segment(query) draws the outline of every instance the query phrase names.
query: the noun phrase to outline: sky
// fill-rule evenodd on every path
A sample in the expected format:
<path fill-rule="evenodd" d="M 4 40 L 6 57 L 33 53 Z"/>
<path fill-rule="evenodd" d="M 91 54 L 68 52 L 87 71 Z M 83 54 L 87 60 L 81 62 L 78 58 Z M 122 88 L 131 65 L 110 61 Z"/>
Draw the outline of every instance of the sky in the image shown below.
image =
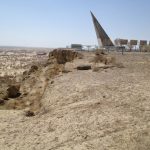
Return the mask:
<path fill-rule="evenodd" d="M 57 47 L 64 47 L 73 43 L 76 43 L 86 45 L 98 45 L 96 36 L 91 16 L 89 11 L 91 10 L 112 40 L 118 38 L 122 38 L 142 40 L 150 40 L 150 8 L 150 0 L 0 0 L 0 19 L 1 17 L 0 26 L 0 46 L 16 46 L 39 47 L 48 47 L 52 48 Z"/>

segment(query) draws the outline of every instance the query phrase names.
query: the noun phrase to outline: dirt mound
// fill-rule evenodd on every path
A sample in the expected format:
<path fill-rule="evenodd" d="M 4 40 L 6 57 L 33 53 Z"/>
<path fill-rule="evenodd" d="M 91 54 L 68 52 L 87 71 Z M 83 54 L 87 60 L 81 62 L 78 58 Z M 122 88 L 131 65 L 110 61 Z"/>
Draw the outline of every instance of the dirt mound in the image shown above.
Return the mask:
<path fill-rule="evenodd" d="M 65 64 L 66 62 L 70 62 L 74 60 L 74 59 L 78 57 L 78 53 L 72 50 L 66 49 L 54 49 L 53 51 L 49 53 L 49 59 L 55 58 L 57 63 L 60 64 Z"/>

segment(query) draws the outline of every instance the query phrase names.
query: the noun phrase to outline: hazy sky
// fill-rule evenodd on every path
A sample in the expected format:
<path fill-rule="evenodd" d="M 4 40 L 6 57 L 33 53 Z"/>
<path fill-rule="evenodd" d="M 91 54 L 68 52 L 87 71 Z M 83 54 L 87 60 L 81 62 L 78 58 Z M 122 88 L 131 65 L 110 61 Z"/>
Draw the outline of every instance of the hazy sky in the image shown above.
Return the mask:
<path fill-rule="evenodd" d="M 116 38 L 121 38 L 150 40 L 150 0 L 0 0 L 0 19 L 1 17 L 0 26 L 0 45 L 17 46 L 25 46 L 48 47 L 63 47 L 72 43 L 90 44 L 92 45 L 97 44 L 97 41 L 93 24 L 90 14 L 90 9 L 94 14 L 113 41 Z"/>

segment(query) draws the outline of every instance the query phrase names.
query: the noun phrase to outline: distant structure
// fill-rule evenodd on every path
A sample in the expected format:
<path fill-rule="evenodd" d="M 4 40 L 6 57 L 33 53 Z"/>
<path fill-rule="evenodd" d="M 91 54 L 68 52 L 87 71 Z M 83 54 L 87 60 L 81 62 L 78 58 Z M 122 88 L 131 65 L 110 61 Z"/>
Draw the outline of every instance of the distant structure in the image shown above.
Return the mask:
<path fill-rule="evenodd" d="M 92 12 L 91 13 L 92 18 L 96 33 L 99 47 L 105 48 L 109 50 L 122 50 L 123 52 L 123 49 L 128 50 L 129 48 L 130 52 L 132 50 L 138 50 L 135 48 L 139 48 L 140 49 L 148 45 L 150 45 L 150 41 L 149 40 L 149 44 L 147 40 L 140 40 L 138 43 L 138 40 L 132 39 L 133 40 L 123 39 L 117 39 L 114 41 L 114 45 L 113 43 L 105 31 L 96 18 Z"/>
<path fill-rule="evenodd" d="M 130 42 L 128 44 L 129 50 L 132 51 L 133 49 L 136 50 L 138 44 L 138 40 L 130 40 Z"/>
<path fill-rule="evenodd" d="M 45 52 L 39 52 L 35 53 L 39 56 L 43 56 L 48 54 Z"/>
<path fill-rule="evenodd" d="M 82 50 L 83 47 L 82 44 L 71 44 L 71 48 L 73 49 Z"/>
<path fill-rule="evenodd" d="M 126 39 L 115 39 L 114 43 L 115 43 L 116 46 L 126 46 L 128 44 L 128 40 Z"/>
<path fill-rule="evenodd" d="M 130 40 L 130 44 L 129 42 L 130 46 L 137 46 L 138 42 L 138 40 Z"/>
<path fill-rule="evenodd" d="M 98 46 L 96 45 L 89 45 L 75 44 L 71 44 L 71 46 L 66 46 L 66 48 L 69 48 L 74 49 L 79 51 L 83 50 L 81 51 L 88 50 L 88 51 L 98 49 Z"/>
<path fill-rule="evenodd" d="M 140 46 L 146 46 L 147 44 L 147 40 L 140 40 Z"/>
<path fill-rule="evenodd" d="M 100 47 L 114 47 L 114 45 L 111 40 L 102 27 L 92 12 L 91 13 L 91 17 L 92 15 L 93 22 L 95 29 L 98 41 L 99 48 Z"/>

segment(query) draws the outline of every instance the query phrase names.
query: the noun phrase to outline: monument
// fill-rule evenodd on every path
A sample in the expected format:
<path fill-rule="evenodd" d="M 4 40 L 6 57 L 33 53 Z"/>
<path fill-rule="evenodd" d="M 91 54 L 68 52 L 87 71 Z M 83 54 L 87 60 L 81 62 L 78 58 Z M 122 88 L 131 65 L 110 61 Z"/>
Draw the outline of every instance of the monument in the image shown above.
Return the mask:
<path fill-rule="evenodd" d="M 91 17 L 92 15 L 93 22 L 95 29 L 98 41 L 99 48 L 100 47 L 105 47 L 103 48 L 108 47 L 106 48 L 110 47 L 114 47 L 114 45 L 110 38 L 109 37 L 106 33 L 105 31 L 100 24 L 92 12 L 91 13 Z"/>

